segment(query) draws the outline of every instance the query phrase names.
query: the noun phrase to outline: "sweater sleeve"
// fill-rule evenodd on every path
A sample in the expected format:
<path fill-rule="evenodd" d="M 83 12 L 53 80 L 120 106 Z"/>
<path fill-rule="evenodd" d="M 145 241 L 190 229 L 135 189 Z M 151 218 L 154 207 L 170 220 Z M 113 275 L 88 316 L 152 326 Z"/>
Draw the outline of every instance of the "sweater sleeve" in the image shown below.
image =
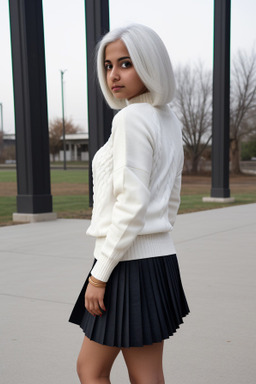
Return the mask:
<path fill-rule="evenodd" d="M 171 194 L 169 201 L 168 209 L 168 213 L 169 221 L 173 228 L 176 218 L 180 203 L 180 199 L 181 179 L 181 175 L 178 175 L 175 180 Z"/>
<path fill-rule="evenodd" d="M 168 207 L 168 215 L 169 221 L 173 228 L 175 222 L 178 211 L 180 204 L 180 193 L 181 189 L 182 173 L 184 158 L 183 149 L 180 154 L 179 165 L 179 169 L 174 181 L 173 187 L 170 195 Z"/>
<path fill-rule="evenodd" d="M 145 223 L 145 216 L 150 196 L 149 183 L 152 165 L 153 151 L 153 138 L 147 125 L 149 119 L 139 113 L 139 109 L 134 106 L 129 106 L 118 113 L 115 117 L 113 123 L 113 187 L 115 202 L 112 213 L 112 222 L 108 229 L 106 238 L 97 261 L 92 271 L 92 275 L 103 281 L 107 281 L 111 273 L 124 254 L 126 252 L 142 229 Z"/>

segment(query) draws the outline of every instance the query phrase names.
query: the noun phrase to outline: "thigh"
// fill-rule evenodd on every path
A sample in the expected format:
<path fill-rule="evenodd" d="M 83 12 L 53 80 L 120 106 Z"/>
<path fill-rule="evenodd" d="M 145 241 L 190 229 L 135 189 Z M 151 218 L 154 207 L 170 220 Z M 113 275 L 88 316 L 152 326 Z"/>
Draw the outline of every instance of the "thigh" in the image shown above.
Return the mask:
<path fill-rule="evenodd" d="M 122 351 L 129 373 L 131 383 L 140 384 L 163 384 L 164 380 L 162 364 L 163 350 L 164 342 L 160 342 L 147 346 L 136 348 L 123 348 Z"/>
<path fill-rule="evenodd" d="M 112 365 L 120 350 L 119 348 L 106 346 L 100 344 L 90 340 L 85 336 L 78 358 L 77 363 L 77 369 L 80 379 L 83 378 L 84 382 L 96 379 L 102 377 L 108 377 L 110 373 Z"/>

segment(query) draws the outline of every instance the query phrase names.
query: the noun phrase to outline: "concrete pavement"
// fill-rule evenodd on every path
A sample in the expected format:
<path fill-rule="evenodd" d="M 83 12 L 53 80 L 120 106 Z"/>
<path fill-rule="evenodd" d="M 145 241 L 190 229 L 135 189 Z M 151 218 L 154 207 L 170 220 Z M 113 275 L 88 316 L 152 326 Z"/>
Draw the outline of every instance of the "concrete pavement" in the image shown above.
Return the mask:
<path fill-rule="evenodd" d="M 182 277 L 191 312 L 178 332 L 165 343 L 164 367 L 167 384 L 254 384 L 256 380 L 256 363 L 255 359 L 256 345 L 256 204 L 251 204 L 188 214 L 179 215 L 173 233 L 175 239 Z M 84 235 L 89 222 L 85 220 L 56 220 L 58 221 L 18 225 L 0 228 L 0 306 L 1 310 L 0 325 L 0 384 L 79 384 L 75 370 L 76 358 L 79 351 L 83 336 L 79 327 L 68 323 L 69 315 L 92 262 L 93 241 Z M 125 366 L 121 354 L 113 366 L 112 376 L 112 384 L 125 384 L 129 382 Z"/>

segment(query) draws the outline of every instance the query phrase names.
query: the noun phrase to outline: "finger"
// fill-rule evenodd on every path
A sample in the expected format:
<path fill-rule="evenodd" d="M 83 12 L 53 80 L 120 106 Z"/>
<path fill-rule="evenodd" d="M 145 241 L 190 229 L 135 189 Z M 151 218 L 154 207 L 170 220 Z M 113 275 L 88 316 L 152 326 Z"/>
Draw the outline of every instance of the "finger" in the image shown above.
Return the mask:
<path fill-rule="evenodd" d="M 104 311 L 106 311 L 106 307 L 105 307 L 103 298 L 99 300 L 99 304 L 100 308 Z"/>
<path fill-rule="evenodd" d="M 86 310 L 92 315 L 95 316 L 94 310 L 94 306 L 92 305 L 91 300 L 87 299 L 87 297 L 85 297 L 85 306 Z"/>
<path fill-rule="evenodd" d="M 102 314 L 102 310 L 106 310 L 105 306 L 103 301 L 105 289 L 103 293 L 101 288 L 96 288 L 89 285 L 88 286 L 85 293 L 85 306 L 88 312 L 95 316 L 96 315 L 101 316 Z"/>
<path fill-rule="evenodd" d="M 101 309 L 100 311 L 99 301 L 97 300 L 94 304 L 94 313 L 99 316 L 103 315 L 102 314 Z"/>
<path fill-rule="evenodd" d="M 93 304 L 91 296 L 90 298 L 90 293 L 88 291 L 89 286 L 88 286 L 85 293 L 85 307 L 88 312 L 94 316 L 94 310 L 93 312 L 94 307 Z"/>
<path fill-rule="evenodd" d="M 87 308 L 88 312 L 92 314 L 94 316 L 101 315 L 101 313 L 99 307 L 98 300 L 96 299 L 89 298 L 91 299 L 87 299 L 88 303 Z"/>

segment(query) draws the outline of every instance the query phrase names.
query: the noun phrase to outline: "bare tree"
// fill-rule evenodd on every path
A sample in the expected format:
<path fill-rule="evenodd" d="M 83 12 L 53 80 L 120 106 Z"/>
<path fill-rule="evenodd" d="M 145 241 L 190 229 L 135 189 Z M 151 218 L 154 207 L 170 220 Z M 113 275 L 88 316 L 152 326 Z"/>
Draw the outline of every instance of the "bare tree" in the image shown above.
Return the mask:
<path fill-rule="evenodd" d="M 53 159 L 55 159 L 55 155 L 59 153 L 59 152 L 62 148 L 63 144 L 62 143 L 61 138 L 63 135 L 63 123 L 61 118 L 57 118 L 50 122 L 49 127 L 49 136 L 50 152 L 53 156 Z M 65 120 L 65 130 L 66 134 L 71 134 L 79 132 L 81 130 L 78 126 L 74 125 L 71 119 L 67 119 L 69 120 Z"/>
<path fill-rule="evenodd" d="M 189 156 L 191 163 L 191 170 L 194 174 L 198 172 L 198 166 L 200 158 L 207 147 L 211 138 L 212 112 L 212 79 L 211 72 L 204 69 L 202 65 L 201 64 L 191 67 L 189 66 L 181 67 L 176 71 L 177 89 L 177 95 L 174 103 L 179 117 L 183 124 L 183 138 L 185 145 L 185 150 Z"/>
<path fill-rule="evenodd" d="M 230 145 L 231 167 L 232 173 L 236 174 L 240 173 L 240 145 L 243 138 L 247 137 L 256 132 L 256 55 L 255 50 L 249 55 L 241 51 L 240 50 L 233 60 L 233 64 L 231 80 L 230 109 Z"/>

